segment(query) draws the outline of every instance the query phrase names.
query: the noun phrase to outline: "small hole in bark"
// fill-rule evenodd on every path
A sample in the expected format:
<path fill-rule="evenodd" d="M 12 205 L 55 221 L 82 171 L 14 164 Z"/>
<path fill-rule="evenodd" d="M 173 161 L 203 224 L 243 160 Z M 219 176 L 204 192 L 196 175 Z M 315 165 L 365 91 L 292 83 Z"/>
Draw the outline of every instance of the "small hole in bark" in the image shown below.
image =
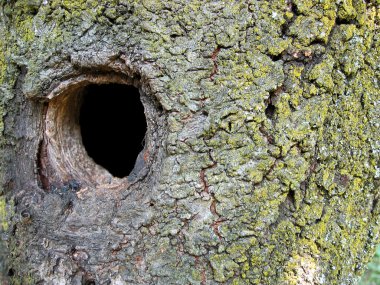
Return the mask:
<path fill-rule="evenodd" d="M 16 224 L 15 226 L 13 226 L 11 231 L 11 235 L 14 236 L 16 235 L 17 228 Z"/>
<path fill-rule="evenodd" d="M 294 206 L 295 204 L 295 191 L 290 189 L 287 196 L 287 201 L 289 202 L 290 206 Z"/>
<path fill-rule="evenodd" d="M 269 55 L 272 60 L 273 61 L 277 61 L 282 59 L 282 54 L 277 54 L 279 55 Z"/>
<path fill-rule="evenodd" d="M 38 14 L 38 7 L 33 7 L 30 13 L 32 13 L 30 14 L 34 16 Z"/>
<path fill-rule="evenodd" d="M 270 103 L 265 110 L 265 113 L 268 118 L 271 119 L 274 117 L 275 111 L 275 107 L 274 105 Z"/>
<path fill-rule="evenodd" d="M 96 284 L 94 280 L 90 279 L 85 279 L 83 283 L 83 285 L 95 285 Z"/>
<path fill-rule="evenodd" d="M 81 284 L 84 285 L 95 285 L 96 283 L 92 274 L 88 272 L 84 272 L 84 274 L 82 276 Z M 76 250 L 74 249 L 72 249 L 72 253 L 75 253 Z"/>
<path fill-rule="evenodd" d="M 13 268 L 10 268 L 8 271 L 8 276 L 11 277 L 15 275 L 15 272 Z"/>
<path fill-rule="evenodd" d="M 80 116 L 79 120 L 83 144 L 89 156 L 97 163 L 109 171 L 112 175 L 120 178 L 125 177 L 131 172 L 134 167 L 137 156 L 144 149 L 144 139 L 147 129 L 146 119 L 144 112 L 144 108 L 140 100 L 139 90 L 131 85 L 119 84 L 105 84 L 101 85 L 91 84 L 84 89 L 83 102 L 80 111 Z"/>
<path fill-rule="evenodd" d="M 31 217 L 31 215 L 29 211 L 27 210 L 23 210 L 21 213 L 21 215 L 22 217 L 27 219 Z"/>

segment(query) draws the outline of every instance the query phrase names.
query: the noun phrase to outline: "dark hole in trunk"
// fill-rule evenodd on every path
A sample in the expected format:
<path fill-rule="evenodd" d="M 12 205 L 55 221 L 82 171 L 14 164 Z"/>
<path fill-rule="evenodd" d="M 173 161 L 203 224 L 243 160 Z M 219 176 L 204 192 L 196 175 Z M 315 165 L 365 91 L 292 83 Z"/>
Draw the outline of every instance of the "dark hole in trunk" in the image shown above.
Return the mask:
<path fill-rule="evenodd" d="M 146 119 L 144 112 L 144 108 L 140 100 L 139 90 L 133 86 L 120 84 L 111 84 L 97 85 L 93 84 L 86 87 L 84 91 L 83 102 L 80 111 L 80 117 L 79 119 L 83 144 L 89 156 L 97 163 L 109 171 L 112 175 L 120 178 L 128 176 L 134 167 L 137 156 L 144 149 L 144 139 L 147 129 Z"/>
<path fill-rule="evenodd" d="M 10 268 L 8 271 L 8 276 L 12 277 L 13 275 L 14 277 L 15 273 L 14 269 Z"/>
<path fill-rule="evenodd" d="M 268 104 L 267 108 L 265 109 L 265 113 L 267 117 L 267 118 L 272 119 L 273 119 L 273 116 L 274 118 L 276 108 L 275 107 L 273 104 Z"/>

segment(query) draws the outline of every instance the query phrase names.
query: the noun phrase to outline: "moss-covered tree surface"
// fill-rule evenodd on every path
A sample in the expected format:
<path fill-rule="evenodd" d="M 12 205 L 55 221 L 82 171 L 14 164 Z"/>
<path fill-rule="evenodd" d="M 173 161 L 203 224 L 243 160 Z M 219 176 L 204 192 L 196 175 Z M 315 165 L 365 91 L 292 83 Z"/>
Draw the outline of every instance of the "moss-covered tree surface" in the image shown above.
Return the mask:
<path fill-rule="evenodd" d="M 355 284 L 375 250 L 380 231 L 380 85 L 380 4 L 378 0 L 270 0 L 221 1 L 91 0 L 5 0 L 0 3 L 0 126 L 1 159 L 0 224 L 3 242 L 1 263 L 12 284 L 242 284 Z M 148 131 L 144 151 L 145 166 L 134 179 L 115 179 L 84 156 L 84 164 L 76 158 L 82 147 L 80 140 L 69 140 L 75 125 L 65 117 L 78 91 L 89 84 L 105 84 L 110 82 L 132 84 L 140 89 L 148 124 Z M 41 175 L 42 167 L 52 168 L 52 176 Z M 128 124 L 121 132 L 128 133 Z"/>

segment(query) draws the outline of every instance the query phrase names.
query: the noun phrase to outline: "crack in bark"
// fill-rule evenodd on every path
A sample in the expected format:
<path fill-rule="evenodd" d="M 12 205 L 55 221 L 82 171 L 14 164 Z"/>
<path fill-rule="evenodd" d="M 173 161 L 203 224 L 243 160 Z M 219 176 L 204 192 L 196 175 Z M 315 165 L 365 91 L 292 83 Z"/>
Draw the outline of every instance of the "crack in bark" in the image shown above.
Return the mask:
<path fill-rule="evenodd" d="M 213 52 L 211 56 L 211 59 L 213 63 L 213 68 L 211 73 L 209 77 L 211 81 L 214 81 L 214 77 L 218 72 L 218 68 L 217 57 L 221 49 L 220 45 L 219 47 L 218 45 L 215 50 Z"/>
<path fill-rule="evenodd" d="M 45 137 L 45 127 L 46 129 L 45 123 L 48 106 L 47 103 L 44 104 L 42 120 L 43 121 L 42 126 L 42 138 L 40 139 L 37 156 L 36 162 L 37 170 L 37 180 L 40 185 L 41 188 L 46 191 L 49 191 L 50 187 L 49 174 L 48 176 L 47 170 L 49 163 L 47 151 L 47 147 Z"/>

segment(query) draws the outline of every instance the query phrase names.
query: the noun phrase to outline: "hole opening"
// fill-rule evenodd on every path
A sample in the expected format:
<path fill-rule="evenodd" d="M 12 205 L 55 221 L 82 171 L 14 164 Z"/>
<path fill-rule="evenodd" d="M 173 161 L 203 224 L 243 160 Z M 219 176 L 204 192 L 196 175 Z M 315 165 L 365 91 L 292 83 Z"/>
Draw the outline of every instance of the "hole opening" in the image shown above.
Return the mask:
<path fill-rule="evenodd" d="M 113 75 L 111 76 L 95 76 L 81 77 L 64 83 L 48 95 L 49 101 L 44 114 L 44 133 L 39 146 L 36 166 L 38 170 L 38 182 L 41 188 L 49 192 L 57 188 L 59 193 L 69 193 L 83 189 L 87 186 L 105 189 L 123 189 L 146 177 L 157 153 L 159 139 L 162 135 L 165 117 L 161 115 L 160 106 L 151 96 L 147 95 L 149 88 L 134 78 Z"/>
<path fill-rule="evenodd" d="M 276 109 L 274 105 L 270 103 L 270 105 L 269 103 L 265 110 L 265 115 L 266 113 L 267 118 L 272 119 L 274 118 Z"/>
<path fill-rule="evenodd" d="M 8 274 L 6 274 L 10 277 L 16 276 L 15 275 L 15 270 L 12 268 L 11 267 L 8 271 Z"/>
<path fill-rule="evenodd" d="M 100 85 L 95 84 L 87 85 L 83 91 L 82 100 L 79 115 L 79 122 L 83 145 L 86 150 L 88 155 L 99 165 L 105 168 L 115 177 L 122 178 L 130 175 L 136 164 L 140 164 L 139 155 L 144 148 L 144 140 L 147 130 L 146 118 L 144 112 L 144 108 L 141 102 L 138 88 L 131 85 L 113 83 Z"/>

